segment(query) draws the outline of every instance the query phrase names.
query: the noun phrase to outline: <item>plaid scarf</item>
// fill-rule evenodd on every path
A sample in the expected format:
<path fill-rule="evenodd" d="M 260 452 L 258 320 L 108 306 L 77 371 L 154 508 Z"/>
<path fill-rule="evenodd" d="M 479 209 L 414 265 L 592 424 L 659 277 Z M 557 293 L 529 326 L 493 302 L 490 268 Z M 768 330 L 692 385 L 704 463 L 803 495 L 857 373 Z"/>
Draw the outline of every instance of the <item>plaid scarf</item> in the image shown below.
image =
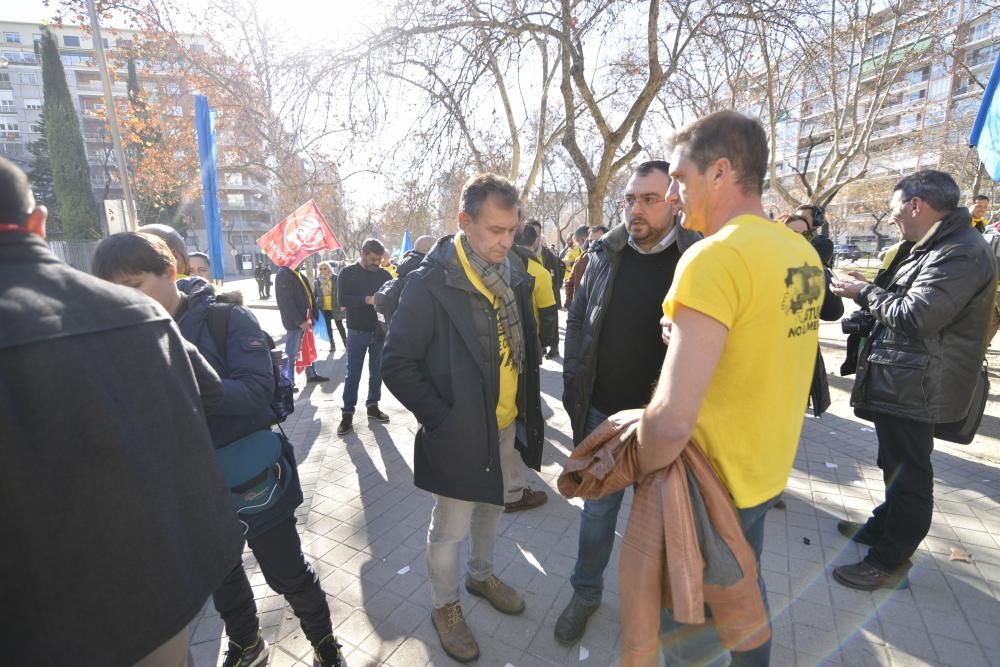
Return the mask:
<path fill-rule="evenodd" d="M 490 292 L 500 299 L 500 317 L 504 333 L 510 344 L 513 363 L 518 373 L 524 372 L 525 347 L 519 310 L 515 295 L 511 287 L 511 271 L 509 261 L 505 260 L 502 264 L 489 264 L 473 251 L 464 233 L 460 238 L 470 265 Z"/>

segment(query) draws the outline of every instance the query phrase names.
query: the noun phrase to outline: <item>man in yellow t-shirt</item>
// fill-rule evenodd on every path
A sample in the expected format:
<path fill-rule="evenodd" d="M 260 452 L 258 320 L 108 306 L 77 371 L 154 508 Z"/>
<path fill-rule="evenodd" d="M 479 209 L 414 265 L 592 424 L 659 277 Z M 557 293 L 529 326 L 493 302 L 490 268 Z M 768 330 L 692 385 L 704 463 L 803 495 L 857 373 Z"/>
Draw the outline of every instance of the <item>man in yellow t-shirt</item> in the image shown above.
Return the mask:
<path fill-rule="evenodd" d="M 706 236 L 683 255 L 664 303 L 664 339 L 670 341 L 657 387 L 639 425 L 639 464 L 643 472 L 651 472 L 671 464 L 670 453 L 693 441 L 706 455 L 733 497 L 743 532 L 760 561 L 765 517 L 787 482 L 797 447 L 818 344 L 819 313 L 824 293 L 824 270 L 814 249 L 786 227 L 770 223 L 760 199 L 769 157 L 766 133 L 757 121 L 726 110 L 701 119 L 678 134 L 671 162 L 671 184 L 667 196 L 684 208 L 683 226 Z M 693 646 L 677 623 L 670 620 L 671 634 L 666 640 L 667 664 L 694 664 L 720 652 L 720 646 Z M 768 664 L 770 644 L 751 649 L 737 645 L 732 651 L 733 665 Z"/>
<path fill-rule="evenodd" d="M 471 544 L 465 588 L 505 614 L 519 614 L 526 608 L 523 597 L 494 574 L 493 555 L 498 523 L 505 506 L 505 491 L 523 466 L 540 469 L 544 426 L 541 410 L 539 366 L 541 361 L 532 303 L 533 278 L 508 257 L 519 223 L 519 190 L 505 178 L 485 173 L 467 182 L 461 195 L 460 234 L 440 239 L 419 267 L 409 274 L 386 340 L 381 371 L 386 386 L 419 421 L 414 450 L 414 484 L 432 494 L 434 499 L 427 544 L 427 564 L 432 593 L 432 622 L 447 655 L 463 663 L 478 658 L 479 647 L 463 617 L 460 598 L 462 542 L 469 536 Z"/>

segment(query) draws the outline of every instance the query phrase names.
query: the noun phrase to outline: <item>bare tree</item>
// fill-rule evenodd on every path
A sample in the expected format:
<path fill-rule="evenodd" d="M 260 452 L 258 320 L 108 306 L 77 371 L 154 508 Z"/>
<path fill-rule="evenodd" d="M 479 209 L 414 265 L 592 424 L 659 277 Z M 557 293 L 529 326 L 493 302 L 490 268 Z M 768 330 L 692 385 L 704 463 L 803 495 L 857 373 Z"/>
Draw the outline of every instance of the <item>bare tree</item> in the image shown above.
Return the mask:
<path fill-rule="evenodd" d="M 907 140 L 903 133 L 919 127 L 919 122 L 906 107 L 913 102 L 901 91 L 915 67 L 922 77 L 920 66 L 925 64 L 929 74 L 936 49 L 947 48 L 947 40 L 937 40 L 944 33 L 950 2 L 900 2 L 878 3 L 873 0 L 841 0 L 831 3 L 811 3 L 812 22 L 776 41 L 771 27 L 758 20 L 754 25 L 759 48 L 760 82 L 749 90 L 754 107 L 769 128 L 771 151 L 770 186 L 789 207 L 805 202 L 827 206 L 845 186 L 867 175 L 875 151 L 884 151 Z"/>

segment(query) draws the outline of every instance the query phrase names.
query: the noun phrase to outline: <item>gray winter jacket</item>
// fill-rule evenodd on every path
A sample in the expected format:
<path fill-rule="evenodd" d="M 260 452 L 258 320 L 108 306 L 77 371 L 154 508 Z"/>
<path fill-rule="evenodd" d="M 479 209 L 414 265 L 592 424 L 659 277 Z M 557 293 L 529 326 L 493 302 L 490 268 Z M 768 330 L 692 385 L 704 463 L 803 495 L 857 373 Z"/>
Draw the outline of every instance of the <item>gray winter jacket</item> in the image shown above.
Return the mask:
<path fill-rule="evenodd" d="M 586 423 L 596 375 L 597 351 L 603 322 L 622 254 L 628 241 L 628 232 L 626 224 L 619 224 L 594 243 L 591 249 L 589 263 L 569 310 L 566 327 L 563 377 L 564 381 L 563 404 L 570 417 L 574 443 L 580 442 L 586 433 Z M 703 237 L 697 233 L 679 227 L 677 241 L 681 253 Z"/>
<path fill-rule="evenodd" d="M 934 226 L 926 237 L 913 246 L 909 256 L 901 263 L 886 288 L 871 285 L 864 288 L 856 300 L 862 307 L 870 310 L 876 321 L 872 335 L 860 354 L 851 403 L 859 413 L 881 413 L 928 423 L 946 423 L 965 418 L 987 346 L 986 338 L 996 286 L 996 262 L 992 251 L 979 232 L 970 226 L 970 214 L 966 208 L 958 208 Z"/>

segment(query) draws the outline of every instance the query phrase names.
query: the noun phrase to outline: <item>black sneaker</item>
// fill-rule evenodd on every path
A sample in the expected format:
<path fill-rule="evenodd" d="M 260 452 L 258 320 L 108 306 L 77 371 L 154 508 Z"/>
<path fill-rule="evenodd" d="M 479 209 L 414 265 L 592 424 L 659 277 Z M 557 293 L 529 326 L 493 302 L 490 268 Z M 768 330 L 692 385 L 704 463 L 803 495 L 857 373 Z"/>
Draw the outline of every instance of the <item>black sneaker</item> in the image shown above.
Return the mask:
<path fill-rule="evenodd" d="M 388 423 L 390 421 L 390 417 L 379 409 L 377 405 L 373 406 L 369 406 L 367 409 L 368 418 L 384 423 Z"/>
<path fill-rule="evenodd" d="M 268 658 L 267 651 L 268 646 L 266 642 L 262 637 L 261 631 L 258 630 L 256 640 L 251 644 L 244 647 L 231 640 L 228 643 L 228 648 L 226 652 L 223 667 L 254 667 L 265 664 Z"/>
<path fill-rule="evenodd" d="M 338 435 L 345 435 L 353 430 L 353 414 L 343 414 L 340 424 L 338 425 L 337 432 Z"/>
<path fill-rule="evenodd" d="M 319 643 L 314 646 L 314 652 L 313 667 L 347 667 L 347 663 L 342 654 L 342 648 L 334 635 L 330 634 L 323 638 Z"/>
<path fill-rule="evenodd" d="M 318 374 L 307 375 L 307 383 L 318 383 L 325 382 L 329 380 L 329 378 Z"/>

